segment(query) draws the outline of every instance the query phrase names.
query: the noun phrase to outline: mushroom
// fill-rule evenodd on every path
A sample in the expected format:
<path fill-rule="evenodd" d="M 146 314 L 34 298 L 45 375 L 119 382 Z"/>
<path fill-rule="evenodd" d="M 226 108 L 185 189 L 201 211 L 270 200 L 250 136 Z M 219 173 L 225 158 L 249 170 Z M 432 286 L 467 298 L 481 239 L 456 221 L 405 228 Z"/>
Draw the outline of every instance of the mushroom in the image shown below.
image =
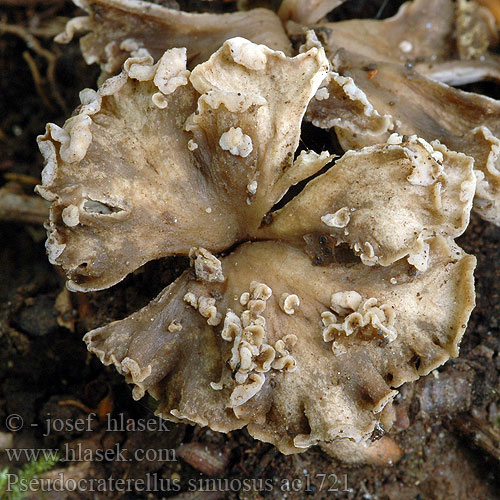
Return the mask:
<path fill-rule="evenodd" d="M 412 266 L 402 259 L 387 267 L 368 267 L 359 261 L 316 267 L 300 248 L 276 241 L 245 243 L 221 261 L 225 282 L 200 282 L 186 272 L 147 306 L 129 317 L 90 332 L 84 337 L 90 349 L 105 365 L 113 364 L 134 386 L 133 395 L 137 400 L 147 391 L 159 401 L 158 414 L 167 419 L 207 425 L 214 430 L 226 432 L 246 426 L 253 437 L 276 445 L 284 453 L 298 452 L 316 443 L 348 439 L 357 442 L 366 440 L 380 423 L 389 430 L 393 419 L 391 404 L 399 386 L 429 372 L 458 352 L 458 345 L 474 302 L 472 271 L 476 261 L 448 240 L 439 236 L 429 241 L 429 264 L 426 272 L 411 273 Z M 217 312 L 224 320 L 212 327 L 204 315 L 182 299 L 188 292 L 197 297 L 214 297 Z M 324 318 L 330 314 L 344 324 L 354 308 L 362 312 L 365 320 L 350 333 L 341 326 L 326 336 Z M 301 289 L 300 307 L 293 315 L 287 314 L 280 308 L 280 297 L 290 289 Z M 183 327 L 182 331 L 170 331 L 169 326 L 175 318 Z M 358 304 L 342 299 L 347 293 L 359 297 Z M 250 301 L 242 306 L 239 296 L 249 293 Z"/>
<path fill-rule="evenodd" d="M 283 0 L 280 6 L 279 15 L 283 21 L 291 20 L 300 23 L 308 24 L 317 22 L 325 16 L 329 12 L 342 4 L 346 0 Z"/>
<path fill-rule="evenodd" d="M 386 114 L 381 115 L 368 100 L 365 93 L 357 86 L 350 76 L 342 76 L 333 71 L 329 71 L 327 76 L 322 83 L 309 107 L 307 117 L 313 124 L 322 128 L 334 128 L 338 130 L 348 129 L 353 135 L 370 136 L 372 143 L 384 142 L 388 132 L 393 128 L 393 121 L 391 116 Z"/>
<path fill-rule="evenodd" d="M 392 62 L 436 61 L 448 58 L 450 54 L 455 52 L 452 36 L 454 32 L 455 16 L 455 6 L 453 0 L 413 0 L 403 4 L 395 16 L 383 20 L 367 19 L 354 19 L 331 23 L 327 22 L 319 24 L 315 29 L 321 33 L 326 48 L 339 46 L 377 61 Z"/>
<path fill-rule="evenodd" d="M 270 48 L 290 54 L 290 43 L 276 14 L 268 9 L 256 9 L 246 12 L 238 12 L 226 14 L 189 13 L 138 0 L 72 0 L 75 4 L 86 11 L 89 15 L 75 18 L 69 21 L 64 32 L 55 39 L 62 43 L 68 43 L 77 34 L 88 32 L 79 43 L 87 64 L 98 63 L 103 71 L 102 80 L 119 72 L 123 63 L 129 56 L 140 54 L 144 49 L 157 61 L 167 49 L 178 47 L 186 47 L 190 68 L 208 59 L 227 39 L 237 36 L 242 36 L 256 43 L 264 43 Z"/>
<path fill-rule="evenodd" d="M 395 134 L 389 137 L 388 144 L 368 147 L 358 151 L 349 151 L 329 170 L 308 183 L 303 191 L 281 209 L 273 213 L 271 224 L 261 227 L 261 237 L 290 240 L 298 244 L 307 233 L 330 234 L 337 243 L 347 243 L 366 265 L 389 265 L 405 257 L 419 270 L 424 271 L 428 257 L 426 241 L 438 234 L 453 238 L 463 233 L 469 222 L 469 215 L 476 185 L 472 158 L 450 151 L 438 142 L 428 143 L 422 139 L 413 136 L 405 140 Z"/>
<path fill-rule="evenodd" d="M 349 461 L 381 452 L 365 445 L 376 428 L 390 429 L 394 418 L 392 402 L 400 385 L 425 375 L 457 353 L 474 301 L 473 271 L 476 259 L 464 253 L 453 241 L 467 226 L 475 184 L 471 158 L 449 150 L 439 142 L 388 133 L 397 125 L 392 113 L 381 113 L 356 83 L 336 67 L 322 87 L 330 66 L 318 41 L 310 34 L 309 43 L 296 58 L 240 37 L 228 39 L 211 56 L 188 70 L 189 47 L 153 48 L 131 36 L 130 19 L 135 19 L 137 33 L 142 32 L 146 10 L 154 27 L 166 9 L 140 2 L 120 0 L 80 1 L 80 5 L 104 17 L 102 28 L 97 15 L 80 23 L 92 26 L 91 45 L 110 18 L 128 19 L 118 37 L 131 51 L 120 72 L 104 81 L 97 91 L 81 91 L 81 105 L 62 128 L 50 123 L 38 142 L 46 162 L 38 192 L 51 202 L 47 247 L 50 261 L 65 268 L 69 289 L 85 291 L 108 288 L 149 260 L 171 255 L 189 255 L 192 266 L 144 308 L 124 319 L 86 333 L 86 345 L 106 365 L 114 365 L 132 386 L 135 400 L 148 393 L 158 400 L 157 413 L 169 420 L 199 424 L 224 433 L 246 426 L 252 437 L 275 444 L 283 453 L 296 453 L 318 443 L 327 443 L 332 452 Z M 334 158 L 327 152 L 301 151 L 295 159 L 303 115 L 313 101 L 329 103 L 333 96 L 349 101 L 335 127 L 347 128 L 345 141 L 354 141 L 355 126 L 362 132 L 364 120 L 355 117 L 361 110 L 374 131 L 369 140 L 385 143 L 350 152 L 321 175 L 316 175 Z M 273 209 L 293 185 L 305 180 L 304 190 L 279 210 Z M 315 258 L 318 247 L 329 259 Z"/>
<path fill-rule="evenodd" d="M 395 16 L 384 20 L 356 19 L 332 23 L 326 22 L 313 26 L 314 21 L 296 21 L 312 27 L 322 35 L 326 49 L 341 47 L 376 61 L 397 63 L 414 65 L 420 73 L 447 83 L 458 85 L 469 83 L 487 78 L 499 78 L 498 63 L 498 56 L 488 52 L 489 47 L 493 46 L 499 41 L 494 18 L 488 9 L 480 6 L 473 0 L 459 0 L 457 4 L 451 0 L 414 0 L 404 3 Z M 288 24 L 289 31 L 293 34 L 299 31 L 293 24 Z"/>
<path fill-rule="evenodd" d="M 438 140 L 450 149 L 473 157 L 477 183 L 474 209 L 485 219 L 500 226 L 500 170 L 497 152 L 500 134 L 500 102 L 487 97 L 455 89 L 421 75 L 414 70 L 397 64 L 374 61 L 339 48 L 332 60 L 333 70 L 342 76 L 348 75 L 357 97 L 348 101 L 339 96 L 337 80 L 330 77 L 327 87 L 329 98 L 322 100 L 313 99 L 308 110 L 308 117 L 314 125 L 328 129 L 333 125 L 343 149 L 348 150 L 385 142 L 392 133 L 417 136 L 428 141 Z M 357 118 L 356 113 L 360 106 L 360 100 L 367 103 L 364 107 L 370 111 Z M 374 121 L 373 117 L 388 117 L 387 126 L 380 126 L 380 119 Z M 338 108 L 340 119 L 336 119 Z M 364 123 L 368 128 L 362 129 Z M 376 69 L 376 77 L 372 72 Z"/>
<path fill-rule="evenodd" d="M 457 7 L 456 34 L 459 58 L 465 60 L 477 59 L 483 57 L 487 54 L 489 47 L 498 42 L 498 32 L 494 16 L 490 10 L 480 5 L 475 0 L 457 0 Z"/>
<path fill-rule="evenodd" d="M 456 14 L 454 39 L 456 40 L 456 48 L 454 56 L 439 60 L 420 62 L 415 66 L 418 71 L 430 77 L 451 85 L 463 85 L 484 80 L 493 80 L 500 81 L 499 56 L 489 49 L 494 47 L 499 42 L 498 31 L 493 11 L 485 7 L 481 7 L 480 3 L 473 0 L 458 0 L 456 4 Z"/>
<path fill-rule="evenodd" d="M 329 154 L 301 156 L 293 163 L 293 152 L 298 145 L 301 117 L 325 74 L 327 62 L 322 49 L 314 48 L 293 58 L 241 38 L 228 40 L 207 62 L 197 66 L 191 74 L 186 68 L 186 49 L 169 49 L 155 65 L 150 55 L 142 59 L 128 58 L 120 74 L 107 80 L 97 91 L 86 90 L 81 93 L 82 105 L 62 128 L 48 123 L 45 135 L 37 138 L 46 162 L 38 192 L 52 202 L 47 247 L 51 262 L 63 266 L 70 278 L 68 285 L 71 290 L 95 290 L 111 286 L 149 260 L 173 254 L 188 255 L 193 246 L 217 253 L 257 230 L 263 217 L 291 186 L 322 168 L 330 159 Z M 220 145 L 221 137 L 236 127 L 245 131 L 247 154 Z M 273 83 L 277 77 L 282 84 L 278 87 Z M 249 191 L 247 186 L 253 182 L 256 188 Z M 189 147 L 189 141 L 196 143 L 197 148 Z"/>

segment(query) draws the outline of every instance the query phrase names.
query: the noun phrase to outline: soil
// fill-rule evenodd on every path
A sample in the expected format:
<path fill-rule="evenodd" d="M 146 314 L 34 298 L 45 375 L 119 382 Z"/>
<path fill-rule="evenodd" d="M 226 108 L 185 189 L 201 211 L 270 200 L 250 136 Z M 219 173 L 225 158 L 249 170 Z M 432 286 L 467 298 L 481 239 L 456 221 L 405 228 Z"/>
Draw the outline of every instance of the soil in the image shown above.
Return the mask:
<path fill-rule="evenodd" d="M 458 244 L 478 258 L 476 277 L 477 303 L 462 343 L 460 357 L 415 384 L 404 386 L 397 400 L 398 418 L 390 437 L 405 453 L 393 466 L 346 466 L 316 448 L 296 456 L 283 456 L 270 445 L 253 440 L 244 429 L 224 435 L 205 429 L 167 422 L 166 428 L 141 430 L 140 422 L 163 426 L 153 416 L 154 400 L 134 401 L 122 377 L 87 353 L 81 336 L 90 329 L 126 316 L 146 304 L 187 266 L 184 258 L 165 259 L 147 264 L 111 290 L 85 294 L 65 293 L 63 275 L 48 263 L 44 247 L 45 230 L 39 225 L 20 220 L 0 221 L 0 470 L 6 465 L 12 473 L 28 459 L 25 455 L 17 461 L 8 457 L 5 448 L 73 450 L 92 450 L 92 460 L 78 459 L 57 465 L 46 477 L 93 478 L 149 479 L 149 488 L 131 487 L 129 491 L 34 493 L 30 498 L 160 499 L 164 498 L 217 499 L 293 499 L 318 498 L 401 500 L 499 499 L 500 495 L 500 420 L 497 413 L 500 396 L 500 301 L 500 229 L 475 217 Z M 29 196 L 40 177 L 42 162 L 35 140 L 49 120 L 61 125 L 78 103 L 78 92 L 84 87 L 94 87 L 99 69 L 84 64 L 76 42 L 60 47 L 51 40 L 67 19 L 79 12 L 69 0 L 0 0 L 0 25 L 17 26 L 15 31 L 0 30 L 0 187 L 9 184 Z M 353 0 L 335 12 L 333 18 L 388 16 L 403 2 Z M 335 149 L 331 136 L 305 126 L 303 140 L 306 145 Z M 184 8 L 224 11 L 234 8 L 234 2 L 180 2 Z M 500 90 L 490 83 L 470 88 L 500 98 Z M 47 420 L 66 423 L 47 432 Z M 105 459 L 98 459 L 98 450 L 111 450 Z M 137 455 L 137 450 L 150 453 L 147 457 Z M 75 430 L 74 422 L 86 423 Z"/>

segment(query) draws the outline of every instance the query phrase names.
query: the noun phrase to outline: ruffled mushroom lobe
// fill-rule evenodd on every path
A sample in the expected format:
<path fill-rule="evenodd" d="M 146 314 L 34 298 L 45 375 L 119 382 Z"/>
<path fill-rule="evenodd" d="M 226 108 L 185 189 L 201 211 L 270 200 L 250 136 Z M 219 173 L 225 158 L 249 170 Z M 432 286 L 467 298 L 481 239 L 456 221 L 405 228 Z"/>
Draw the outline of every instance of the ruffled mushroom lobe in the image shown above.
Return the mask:
<path fill-rule="evenodd" d="M 487 8 L 481 7 L 480 3 L 473 0 L 457 0 L 455 8 L 456 17 L 455 22 L 455 36 L 456 44 L 455 51 L 451 53 L 443 60 L 423 61 L 417 61 L 416 69 L 425 75 L 451 85 L 463 85 L 484 80 L 493 80 L 500 81 L 500 57 L 492 50 L 499 42 L 498 30 L 493 13 Z"/>
<path fill-rule="evenodd" d="M 340 142 L 345 151 L 385 142 L 392 133 L 410 136 L 415 135 L 429 142 L 438 140 L 451 150 L 463 153 L 474 158 L 474 167 L 478 178 L 474 208 L 485 219 L 500 225 L 500 171 L 498 153 L 498 142 L 500 135 L 500 102 L 487 97 L 462 91 L 425 77 L 411 68 L 397 64 L 377 62 L 339 48 L 332 59 L 333 70 L 345 78 L 350 78 L 356 91 L 369 105 L 365 107 L 380 116 L 391 116 L 390 125 L 385 129 L 375 126 L 362 132 L 353 116 L 360 105 L 354 98 L 352 103 L 343 102 L 341 106 L 349 110 L 342 115 L 345 119 L 334 122 L 339 96 L 338 92 L 329 92 L 328 98 L 323 100 L 313 99 L 308 110 L 308 117 L 316 126 L 328 128 L 333 124 Z M 362 117 L 365 123 L 378 125 L 375 121 Z"/>
<path fill-rule="evenodd" d="M 156 61 L 167 49 L 186 46 L 190 68 L 208 59 L 227 39 L 237 36 L 242 36 L 256 43 L 263 43 L 273 49 L 290 53 L 290 43 L 276 14 L 268 9 L 256 9 L 246 12 L 238 12 L 226 14 L 190 13 L 172 9 L 159 5 L 136 0 L 73 0 L 76 5 L 88 12 L 88 16 L 79 17 L 69 21 L 64 32 L 58 36 L 57 41 L 67 43 L 72 39 L 75 33 L 89 32 L 80 41 L 82 52 L 87 64 L 98 63 L 106 76 L 118 74 L 125 60 L 142 48 L 147 50 Z"/>
<path fill-rule="evenodd" d="M 128 58 L 121 74 L 109 79 L 96 91 L 86 90 L 81 93 L 82 105 L 62 128 L 49 123 L 45 134 L 38 139 L 46 164 L 38 192 L 52 202 L 47 247 L 51 262 L 63 266 L 70 279 L 68 286 L 74 290 L 95 290 L 111 286 L 149 260 L 175 254 L 188 255 L 191 247 L 202 247 L 216 253 L 256 231 L 265 215 L 292 185 L 322 168 L 330 159 L 329 154 L 301 156 L 293 163 L 293 154 L 298 145 L 301 119 L 326 72 L 327 62 L 322 49 L 314 48 L 293 58 L 241 38 L 228 40 L 206 63 L 197 66 L 191 74 L 186 70 L 186 49 L 169 49 L 155 65 L 152 56 Z M 279 75 L 280 87 L 274 84 Z"/>
<path fill-rule="evenodd" d="M 455 52 L 453 36 L 455 25 L 455 6 L 453 0 L 415 0 L 404 3 L 395 16 L 383 20 L 367 19 L 354 19 L 331 23 L 320 23 L 315 29 L 321 32 L 327 51 L 331 47 L 342 47 L 348 50 L 378 61 L 393 62 L 437 61 L 449 57 L 450 52 Z"/>
<path fill-rule="evenodd" d="M 241 224 L 246 228 L 247 234 L 253 234 L 259 227 L 263 218 L 277 201 L 285 194 L 289 187 L 319 171 L 331 158 L 329 154 L 303 153 L 293 162 L 293 154 L 299 143 L 301 120 L 310 101 L 316 92 L 327 71 L 327 62 L 322 49 L 314 48 L 291 59 L 262 45 L 258 46 L 238 37 L 228 42 L 204 65 L 200 65 L 192 72 L 191 83 L 202 96 L 198 102 L 198 111 L 187 120 L 186 129 L 192 132 L 194 141 L 199 145 L 211 177 L 229 193 L 227 203 L 231 204 L 240 215 Z"/>
<path fill-rule="evenodd" d="M 307 184 L 303 191 L 279 211 L 272 213 L 272 222 L 261 229 L 261 237 L 290 240 L 299 243 L 305 235 L 313 233 L 331 235 L 337 243 L 347 243 L 366 265 L 389 265 L 404 257 L 418 269 L 424 272 L 429 257 L 427 240 L 437 235 L 454 238 L 462 234 L 467 226 L 476 184 L 472 158 L 450 151 L 439 143 L 430 144 L 414 136 L 405 140 L 396 134 L 389 138 L 388 144 L 368 147 L 358 151 L 349 151 L 326 172 Z"/>
<path fill-rule="evenodd" d="M 195 109 L 197 94 L 187 80 L 166 96 L 154 83 L 155 67 L 133 63 L 128 72 L 150 69 L 148 79 L 135 80 L 125 72 L 106 81 L 97 92 L 88 90 L 81 93 L 82 104 L 77 114 L 68 120 L 62 128 L 52 124 L 47 125 L 46 134 L 38 139 L 46 164 L 38 192 L 53 202 L 51 207 L 47 248 L 51 262 L 62 266 L 68 274 L 70 289 L 89 290 L 109 287 L 149 260 L 178 252 L 187 254 L 192 246 L 223 248 L 234 241 L 236 232 L 227 230 L 230 223 L 223 207 L 200 170 L 193 163 L 183 122 Z M 185 50 L 173 49 L 165 54 L 163 61 L 178 62 L 185 72 Z M 163 109 L 153 104 L 153 95 L 161 96 Z"/>
<path fill-rule="evenodd" d="M 224 282 L 203 282 L 186 273 L 166 289 L 149 305 L 131 316 L 88 333 L 85 338 L 89 348 L 106 364 L 114 364 L 134 387 L 134 398 L 140 398 L 147 390 L 159 401 L 158 414 L 168 419 L 195 423 L 225 432 L 245 426 L 255 438 L 275 444 L 284 453 L 298 452 L 318 442 L 331 442 L 339 439 L 366 440 L 380 422 L 388 430 L 392 421 L 391 401 L 398 392 L 393 388 L 427 373 L 458 353 L 458 346 L 474 302 L 472 273 L 476 261 L 447 240 L 437 237 L 430 242 L 429 268 L 423 273 L 410 273 L 411 266 L 403 259 L 389 267 L 369 267 L 358 261 L 345 264 L 338 262 L 329 266 L 314 266 L 303 250 L 278 242 L 246 243 L 221 261 Z M 284 294 L 297 295 L 301 304 L 289 315 L 279 304 Z M 174 321 L 183 328 L 173 331 L 169 327 Z"/>
<path fill-rule="evenodd" d="M 498 57 L 487 50 L 498 42 L 498 35 L 494 19 L 488 10 L 480 6 L 474 0 L 413 0 L 403 4 L 396 15 L 385 20 L 356 19 L 330 23 L 326 22 L 312 27 L 311 22 L 298 21 L 313 28 L 322 34 L 327 52 L 332 53 L 331 49 L 341 47 L 376 61 L 414 65 L 420 73 L 443 82 L 458 85 L 475 82 L 487 78 L 499 79 Z M 292 33 L 297 30 L 292 26 L 288 26 Z"/>
<path fill-rule="evenodd" d="M 333 128 L 340 133 L 345 130 L 354 137 L 360 136 L 370 138 L 366 141 L 373 144 L 386 141 L 387 135 L 394 127 L 392 116 L 386 114 L 382 115 L 376 110 L 367 98 L 365 93 L 356 85 L 350 76 L 343 76 L 334 71 L 329 71 L 309 106 L 306 117 L 315 126 L 326 129 Z"/>

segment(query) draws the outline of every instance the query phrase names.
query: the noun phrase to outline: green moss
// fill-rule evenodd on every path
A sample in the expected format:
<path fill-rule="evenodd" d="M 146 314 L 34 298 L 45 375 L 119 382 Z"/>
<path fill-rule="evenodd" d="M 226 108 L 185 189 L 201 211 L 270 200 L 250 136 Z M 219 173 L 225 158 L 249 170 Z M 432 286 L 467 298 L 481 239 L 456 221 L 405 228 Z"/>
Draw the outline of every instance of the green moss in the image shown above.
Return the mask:
<path fill-rule="evenodd" d="M 23 484 L 26 485 L 34 478 L 54 468 L 60 458 L 59 453 L 52 456 L 43 456 L 37 460 L 33 460 L 27 463 L 15 473 L 17 479 L 13 485 L 12 477 L 10 481 L 11 485 L 9 489 L 9 478 L 13 473 L 9 472 L 8 466 L 0 471 L 0 496 L 1 500 L 23 500 L 29 496 L 32 492 L 23 488 Z"/>

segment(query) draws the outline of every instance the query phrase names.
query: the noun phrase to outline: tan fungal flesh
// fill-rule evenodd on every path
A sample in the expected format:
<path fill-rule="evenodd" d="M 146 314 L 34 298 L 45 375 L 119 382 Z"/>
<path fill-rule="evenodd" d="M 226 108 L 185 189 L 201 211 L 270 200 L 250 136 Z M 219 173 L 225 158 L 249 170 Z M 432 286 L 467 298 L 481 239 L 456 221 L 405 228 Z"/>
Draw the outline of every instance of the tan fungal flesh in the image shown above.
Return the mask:
<path fill-rule="evenodd" d="M 285 293 L 281 295 L 280 302 L 280 307 L 286 314 L 290 315 L 294 314 L 300 305 L 300 298 L 295 294 L 291 294 Z"/>
<path fill-rule="evenodd" d="M 131 41 L 137 46 L 145 48 L 155 59 L 159 59 L 166 50 L 175 47 L 186 47 L 191 68 L 205 61 L 230 38 L 237 36 L 245 37 L 255 43 L 264 43 L 272 49 L 290 53 L 290 44 L 277 15 L 266 9 L 256 9 L 249 12 L 239 12 L 228 14 L 207 14 L 189 13 L 135 0 L 73 0 L 76 4 L 88 12 L 88 17 L 78 18 L 69 22 L 64 33 L 58 36 L 58 41 L 68 43 L 76 33 L 88 33 L 81 39 L 80 45 L 87 64 L 99 63 L 106 77 L 119 73 L 124 62 L 130 55 Z"/>
<path fill-rule="evenodd" d="M 168 50 L 156 64 L 147 51 L 126 60 L 123 72 L 105 82 L 97 92 L 89 90 L 82 92 L 82 107 L 62 128 L 50 123 L 45 134 L 38 139 L 46 164 L 38 192 L 53 202 L 47 246 L 51 262 L 62 265 L 70 277 L 69 285 L 72 290 L 94 290 L 111 286 L 149 260 L 172 254 L 188 254 L 192 247 L 201 247 L 210 252 L 221 251 L 256 230 L 265 214 L 290 186 L 319 169 L 329 160 L 329 155 L 308 155 L 306 168 L 304 154 L 293 164 L 293 152 L 298 145 L 301 117 L 325 74 L 327 62 L 322 51 L 315 48 L 292 59 L 267 48 L 239 38 L 227 41 L 206 63 L 197 66 L 185 84 L 186 50 Z M 236 155 L 219 147 L 219 137 L 232 128 L 244 129 L 253 146 Z M 257 179 L 261 186 L 247 204 L 248 188 Z M 265 65 L 256 69 L 248 69 L 256 58 Z M 165 79 L 165 68 L 170 68 L 174 84 Z M 274 75 L 280 75 L 281 87 L 274 87 Z M 276 136 L 275 129 L 286 131 Z"/>
<path fill-rule="evenodd" d="M 334 128 L 347 131 L 356 136 L 360 133 L 363 137 L 368 136 L 372 143 L 382 142 L 387 133 L 393 126 L 391 115 L 381 115 L 371 104 L 363 91 L 359 89 L 351 77 L 344 77 L 330 70 L 308 109 L 307 117 L 315 125 L 322 128 Z"/>
<path fill-rule="evenodd" d="M 191 248 L 189 254 L 192 266 L 194 267 L 196 276 L 201 280 L 210 282 L 217 281 L 222 282 L 226 280 L 222 272 L 221 263 L 216 257 L 207 250 L 203 248 Z"/>
<path fill-rule="evenodd" d="M 425 263 L 420 256 L 425 249 L 426 240 L 438 234 L 454 238 L 464 231 L 468 223 L 475 183 L 472 158 L 449 151 L 442 145 L 435 143 L 431 145 L 414 136 L 404 142 L 375 146 L 347 153 L 329 170 L 306 185 L 305 189 L 289 203 L 273 215 L 272 223 L 261 228 L 261 236 L 268 238 L 287 239 L 299 243 L 305 234 L 317 232 L 330 235 L 339 243 L 346 242 L 366 265 L 380 264 L 386 266 L 404 257 L 408 257 L 418 270 L 425 270 Z M 436 190 L 437 184 L 443 188 Z"/>
<path fill-rule="evenodd" d="M 343 3 L 346 0 L 283 0 L 280 5 L 279 14 L 283 21 L 291 20 L 302 24 L 314 23 L 323 18 L 329 12 Z"/>
<path fill-rule="evenodd" d="M 251 138 L 242 132 L 241 128 L 237 127 L 238 128 L 231 127 L 230 129 L 222 134 L 218 144 L 222 147 L 221 148 L 236 156 L 247 157 L 252 152 L 253 146 Z"/>
<path fill-rule="evenodd" d="M 321 32 L 327 49 L 341 47 L 376 61 L 414 65 L 420 73 L 444 82 L 456 85 L 462 85 L 488 78 L 499 79 L 498 56 L 487 51 L 498 42 L 498 36 L 493 17 L 487 9 L 480 7 L 474 0 L 461 0 L 457 2 L 450 0 L 413 0 L 403 4 L 396 15 L 385 20 L 355 19 L 332 23 L 324 22 L 312 27 L 314 21 L 299 21 Z M 289 26 L 292 32 L 297 29 L 293 26 Z"/>
<path fill-rule="evenodd" d="M 132 386 L 135 400 L 148 393 L 158 400 L 158 414 L 170 420 L 199 424 L 224 433 L 246 426 L 252 436 L 277 446 L 283 453 L 295 453 L 321 442 L 344 460 L 369 459 L 377 450 L 366 444 L 376 428 L 390 429 L 394 418 L 392 402 L 401 384 L 418 379 L 456 355 L 474 302 L 473 271 L 476 262 L 452 241 L 466 229 L 473 200 L 481 215 L 500 224 L 500 151 L 498 102 L 455 90 L 422 76 L 401 64 L 439 62 L 439 70 L 452 61 L 438 58 L 452 47 L 465 69 L 491 65 L 489 17 L 465 0 L 459 0 L 455 9 L 450 1 L 417 0 L 404 5 L 396 17 L 382 21 L 357 20 L 315 25 L 294 59 L 286 56 L 292 48 L 277 15 L 266 9 L 220 15 L 187 13 L 136 0 L 74 0 L 90 15 L 70 21 L 59 40 L 67 43 L 75 34 L 87 32 L 80 42 L 87 61 L 102 65 L 101 87 L 81 91 L 81 105 L 62 128 L 50 123 L 38 142 L 46 162 L 38 192 L 51 202 L 47 247 L 50 261 L 65 268 L 69 289 L 87 291 L 110 287 L 149 260 L 171 255 L 189 255 L 191 267 L 146 307 L 122 320 L 91 331 L 84 337 L 89 349 L 107 365 L 113 364 Z M 335 130 L 346 154 L 320 176 L 316 174 L 334 159 L 328 152 L 301 151 L 294 160 L 305 112 L 314 125 Z M 315 24 L 342 0 L 284 1 L 279 13 L 293 37 L 304 29 L 293 23 Z M 307 180 L 302 190 L 278 210 L 272 209 L 296 183 Z M 457 26 L 457 40 L 447 36 Z M 366 42 L 384 36 L 382 44 Z"/>
<path fill-rule="evenodd" d="M 324 327 L 323 332 L 323 338 L 325 342 L 334 341 L 332 348 L 335 353 L 338 346 L 335 342 L 336 337 L 342 334 L 349 336 L 359 331 L 363 331 L 369 335 L 378 334 L 390 342 L 394 341 L 397 337 L 397 334 L 393 327 L 395 318 L 395 313 L 393 309 L 385 303 L 379 306 L 378 299 L 372 297 L 363 301 L 361 295 L 354 291 L 338 292 L 332 295 L 330 308 L 336 313 L 325 311 L 321 316 Z"/>
<path fill-rule="evenodd" d="M 329 99 L 319 101 L 312 99 L 308 112 L 308 118 L 317 126 L 328 128 L 334 126 L 342 147 L 347 150 L 385 142 L 393 133 L 415 135 L 427 141 L 438 140 L 452 150 L 474 157 L 474 168 L 478 178 L 474 209 L 485 219 L 500 225 L 500 172 L 497 143 L 500 136 L 500 103 L 487 97 L 458 90 L 420 75 L 412 69 L 395 64 L 374 61 L 343 50 L 337 50 L 332 60 L 334 69 L 341 74 L 347 73 L 378 115 L 391 117 L 386 129 L 375 126 L 364 118 L 365 130 L 358 128 L 355 110 L 358 106 L 357 101 L 347 105 L 345 99 L 340 100 L 340 106 L 348 111 L 339 114 L 345 120 L 336 120 L 339 97 L 332 92 Z M 376 77 L 370 73 L 372 67 L 376 67 Z"/>
<path fill-rule="evenodd" d="M 472 275 L 475 259 L 440 237 L 432 241 L 428 271 L 417 275 L 409 273 L 411 267 L 403 259 L 388 268 L 370 268 L 361 263 L 339 264 L 323 267 L 313 266 L 302 250 L 275 242 L 245 244 L 220 262 L 227 282 L 200 282 L 185 273 L 145 308 L 126 319 L 88 333 L 85 338 L 91 350 L 106 364 L 114 364 L 136 387 L 134 394 L 139 397 L 147 390 L 160 401 L 159 414 L 173 420 L 180 418 L 226 432 L 247 425 L 252 436 L 273 443 L 286 453 L 296 452 L 317 442 L 348 438 L 358 441 L 367 438 L 380 420 L 391 415 L 390 402 L 395 393 L 394 388 L 432 370 L 456 352 L 474 301 Z M 341 328 L 333 335 L 338 348 L 332 351 L 330 336 L 324 339 L 325 310 L 344 323 L 355 310 L 365 316 L 366 322 L 347 321 L 353 330 L 349 336 Z M 215 297 L 215 307 L 224 319 L 217 325 L 209 325 L 201 313 L 184 302 L 189 293 L 194 297 Z M 293 289 L 301 290 L 300 314 L 284 315 L 279 304 L 279 297 Z M 182 331 L 168 331 L 174 319 L 184 326 Z M 124 370 L 123 360 L 133 360 L 134 370 Z M 248 304 L 241 306 L 239 298 L 249 292 Z M 391 338 L 384 334 L 384 328 L 398 333 Z M 392 277 L 397 279 L 397 286 L 389 282 Z"/>
<path fill-rule="evenodd" d="M 343 47 L 350 51 L 365 55 L 369 58 L 379 61 L 404 63 L 418 61 L 431 61 L 436 62 L 448 57 L 456 51 L 453 42 L 453 34 L 455 26 L 455 6 L 453 0 L 415 0 L 404 3 L 397 14 L 390 18 L 382 20 L 366 19 L 355 19 L 332 23 L 323 23 L 319 25 L 323 33 L 326 46 Z"/>

